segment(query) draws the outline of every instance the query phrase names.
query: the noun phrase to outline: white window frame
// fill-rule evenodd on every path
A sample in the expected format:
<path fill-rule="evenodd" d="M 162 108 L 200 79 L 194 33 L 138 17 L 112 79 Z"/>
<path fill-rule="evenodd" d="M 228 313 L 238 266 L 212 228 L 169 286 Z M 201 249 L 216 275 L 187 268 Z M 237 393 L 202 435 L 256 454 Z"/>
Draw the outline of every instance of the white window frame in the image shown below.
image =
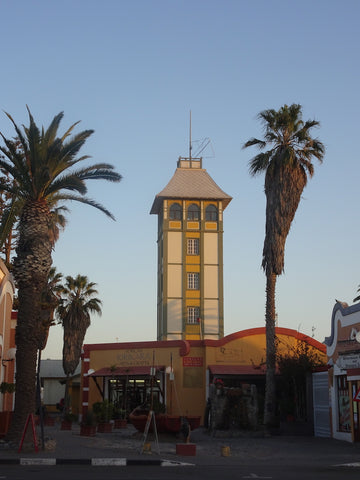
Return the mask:
<path fill-rule="evenodd" d="M 187 241 L 187 254 L 190 255 L 199 255 L 199 238 L 188 238 Z"/>
<path fill-rule="evenodd" d="M 197 324 L 199 323 L 200 313 L 200 307 L 192 306 L 187 308 L 187 323 L 190 324 Z"/>
<path fill-rule="evenodd" d="M 199 273 L 189 272 L 187 275 L 187 288 L 190 290 L 199 290 L 199 281 L 200 281 L 199 277 Z"/>

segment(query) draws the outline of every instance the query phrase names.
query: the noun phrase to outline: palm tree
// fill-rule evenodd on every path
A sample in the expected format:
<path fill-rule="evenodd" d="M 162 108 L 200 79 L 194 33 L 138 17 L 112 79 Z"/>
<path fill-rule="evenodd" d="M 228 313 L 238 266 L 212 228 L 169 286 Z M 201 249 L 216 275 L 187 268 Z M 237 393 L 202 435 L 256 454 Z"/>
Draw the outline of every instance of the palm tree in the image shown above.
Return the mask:
<path fill-rule="evenodd" d="M 4 261 L 8 268 L 12 269 L 11 258 L 12 251 L 16 248 L 16 239 L 17 241 L 16 229 L 25 199 L 8 192 L 4 189 L 0 191 L 0 212 L 1 216 L 0 225 L 0 249 L 4 254 Z M 51 214 L 50 238 L 53 246 L 59 237 L 60 229 L 64 229 L 66 224 L 66 218 L 62 212 L 69 212 L 65 205 L 59 206 L 53 205 L 49 196 L 48 202 L 50 207 L 52 207 Z M 1 184 L 10 182 L 8 172 L 2 170 Z M 16 144 L 18 149 L 18 153 L 24 154 L 17 139 Z M 13 186 L 12 191 L 16 186 L 16 181 L 12 179 Z M 0 158 L 4 158 L 2 155 Z"/>
<path fill-rule="evenodd" d="M 0 158 L 0 169 L 8 173 L 13 182 L 5 182 L 0 179 L 0 191 L 6 191 L 12 195 L 14 202 L 21 205 L 18 227 L 18 239 L 13 266 L 13 271 L 18 291 L 18 321 L 16 331 L 16 383 L 17 387 L 13 419 L 8 435 L 9 439 L 16 440 L 20 439 L 28 414 L 35 412 L 35 385 L 38 333 L 41 326 L 40 314 L 41 304 L 41 296 L 47 281 L 52 262 L 52 250 L 54 239 L 54 218 L 51 212 L 63 202 L 69 200 L 77 201 L 93 206 L 112 218 L 112 214 L 104 207 L 86 196 L 87 191 L 86 180 L 101 179 L 116 182 L 120 181 L 121 176 L 113 170 L 113 166 L 105 163 L 99 163 L 79 168 L 78 164 L 89 157 L 77 155 L 86 141 L 92 134 L 94 130 L 85 130 L 76 134 L 71 134 L 78 122 L 74 124 L 61 136 L 57 136 L 63 112 L 55 116 L 46 130 L 38 128 L 29 109 L 29 126 L 18 127 L 10 115 L 6 114 L 15 128 L 16 140 L 8 139 L 0 132 L 4 144 L 0 149 L 5 158 Z"/>
<path fill-rule="evenodd" d="M 57 315 L 64 329 L 63 354 L 63 368 L 67 378 L 65 396 L 65 412 L 66 414 L 69 406 L 68 392 L 69 388 L 69 376 L 74 374 L 80 359 L 81 351 L 86 332 L 90 324 L 90 314 L 95 313 L 101 315 L 101 301 L 95 296 L 99 293 L 95 288 L 97 283 L 89 282 L 87 277 L 79 274 L 75 278 L 71 276 L 66 276 L 66 282 L 62 290 L 62 300 L 57 309 Z"/>
<path fill-rule="evenodd" d="M 355 298 L 354 297 L 353 302 L 357 302 L 360 301 L 360 294 Z M 357 290 L 357 293 L 359 293 L 360 291 L 360 284 Z"/>
<path fill-rule="evenodd" d="M 11 254 L 15 247 L 16 239 L 16 223 L 18 219 L 19 211 L 19 204 L 13 201 L 12 195 L 8 192 L 2 189 L 0 192 L 0 250 L 4 257 L 4 262 L 10 271 L 12 267 L 11 262 Z M 0 171 L 2 176 L 1 181 L 3 183 L 10 183 L 8 172 Z M 0 158 L 4 158 L 1 155 Z"/>
<path fill-rule="evenodd" d="M 40 327 L 38 332 L 39 340 L 38 349 L 43 350 L 46 346 L 49 330 L 52 325 L 55 325 L 54 320 L 54 313 L 60 304 L 63 287 L 61 283 L 62 278 L 62 274 L 56 270 L 56 267 L 51 267 L 49 273 L 48 279 L 41 296 L 40 322 Z"/>
<path fill-rule="evenodd" d="M 310 130 L 320 124 L 316 120 L 302 121 L 302 105 L 294 104 L 290 106 L 285 105 L 278 110 L 271 109 L 262 111 L 258 116 L 264 127 L 265 131 L 263 140 L 253 138 L 246 142 L 243 147 L 257 146 L 260 150 L 270 148 L 266 151 L 258 154 L 249 161 L 249 169 L 252 176 L 265 172 L 266 218 L 265 236 L 262 259 L 262 266 L 266 275 L 266 387 L 264 411 L 264 425 L 271 426 L 275 421 L 275 376 L 276 356 L 275 333 L 275 291 L 277 276 L 282 274 L 284 270 L 284 258 L 285 242 L 309 176 L 310 178 L 314 175 L 313 156 L 322 162 L 325 151 L 324 145 L 318 140 L 310 137 Z"/>

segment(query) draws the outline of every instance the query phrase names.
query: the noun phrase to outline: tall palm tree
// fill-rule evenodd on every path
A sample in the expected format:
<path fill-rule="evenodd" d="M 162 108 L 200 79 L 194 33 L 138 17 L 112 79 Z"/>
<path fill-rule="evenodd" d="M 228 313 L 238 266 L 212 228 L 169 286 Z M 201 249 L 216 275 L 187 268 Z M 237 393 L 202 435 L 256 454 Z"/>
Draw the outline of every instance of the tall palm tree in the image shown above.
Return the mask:
<path fill-rule="evenodd" d="M 96 283 L 90 282 L 86 276 L 78 274 L 75 278 L 67 275 L 65 284 L 62 289 L 62 299 L 57 309 L 57 315 L 63 327 L 64 332 L 63 349 L 63 368 L 67 378 L 66 384 L 65 401 L 65 411 L 69 406 L 68 392 L 69 390 L 69 376 L 74 374 L 80 359 L 81 351 L 86 332 L 90 324 L 90 314 L 95 313 L 101 315 L 101 301 L 97 297 Z"/>
<path fill-rule="evenodd" d="M 9 184 L 0 179 L 0 191 L 8 191 L 21 206 L 18 228 L 18 239 L 13 266 L 13 271 L 18 291 L 18 321 L 16 331 L 16 343 L 17 347 L 16 360 L 16 383 L 17 387 L 13 419 L 7 438 L 15 440 L 20 438 L 28 414 L 35 412 L 35 385 L 38 332 L 41 327 L 40 314 L 42 292 L 46 284 L 52 261 L 53 231 L 54 219 L 51 211 L 61 203 L 68 200 L 77 201 L 93 206 L 112 218 L 112 214 L 104 207 L 86 196 L 87 191 L 86 180 L 101 179 L 116 182 L 120 181 L 121 175 L 115 172 L 112 165 L 99 163 L 88 166 L 78 167 L 89 156 L 77 156 L 86 141 L 92 134 L 94 130 L 85 130 L 76 134 L 72 133 L 78 122 L 74 124 L 62 135 L 58 137 L 58 131 L 63 115 L 63 111 L 55 116 L 46 130 L 38 128 L 29 109 L 29 126 L 18 127 L 10 115 L 6 114 L 15 128 L 16 140 L 9 140 L 0 132 L 4 144 L 0 149 L 5 158 L 0 158 L 0 169 L 8 173 L 14 181 Z"/>
<path fill-rule="evenodd" d="M 25 198 L 20 197 L 2 189 L 0 193 L 0 249 L 4 254 L 4 259 L 8 268 L 12 269 L 11 258 L 12 251 L 16 249 L 16 242 L 17 238 L 16 231 L 22 209 L 25 202 Z M 49 196 L 48 203 L 51 208 L 51 217 L 50 236 L 53 246 L 59 237 L 60 230 L 65 228 L 66 223 L 66 219 L 63 212 L 69 212 L 65 205 L 57 206 L 56 201 L 52 202 Z M 9 180 L 9 173 L 5 171 L 1 171 L 2 176 L 0 185 L 11 182 L 13 183 L 12 190 L 17 188 L 15 179 Z M 18 140 L 15 141 L 18 149 L 18 153 L 24 155 Z M 2 155 L 0 158 L 4 158 Z"/>
<path fill-rule="evenodd" d="M 275 331 L 275 291 L 277 276 L 282 274 L 284 270 L 284 260 L 285 242 L 307 181 L 314 174 L 313 157 L 322 162 L 325 151 L 324 145 L 317 139 L 311 137 L 310 130 L 320 124 L 316 120 L 302 121 L 302 105 L 294 104 L 290 106 L 285 105 L 278 110 L 271 109 L 262 111 L 258 116 L 264 127 L 264 140 L 253 138 L 246 142 L 243 147 L 257 146 L 260 150 L 269 149 L 252 158 L 249 163 L 249 169 L 252 176 L 265 172 L 266 218 L 265 236 L 262 259 L 262 266 L 266 275 L 266 387 L 264 411 L 264 425 L 269 426 L 275 423 L 276 405 L 275 376 L 276 358 Z"/>

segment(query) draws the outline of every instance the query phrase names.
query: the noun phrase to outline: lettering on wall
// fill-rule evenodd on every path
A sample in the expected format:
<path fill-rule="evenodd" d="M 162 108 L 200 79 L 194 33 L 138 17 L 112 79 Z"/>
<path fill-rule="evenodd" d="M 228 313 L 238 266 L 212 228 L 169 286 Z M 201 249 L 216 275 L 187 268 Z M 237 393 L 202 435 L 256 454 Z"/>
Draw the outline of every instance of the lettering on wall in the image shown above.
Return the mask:
<path fill-rule="evenodd" d="M 183 366 L 186 367 L 203 367 L 203 357 L 183 357 Z"/>
<path fill-rule="evenodd" d="M 121 366 L 151 366 L 153 361 L 153 357 L 152 352 L 147 350 L 137 349 L 132 349 L 128 350 L 124 350 L 123 352 L 119 352 L 116 356 L 116 365 L 120 367 Z"/>

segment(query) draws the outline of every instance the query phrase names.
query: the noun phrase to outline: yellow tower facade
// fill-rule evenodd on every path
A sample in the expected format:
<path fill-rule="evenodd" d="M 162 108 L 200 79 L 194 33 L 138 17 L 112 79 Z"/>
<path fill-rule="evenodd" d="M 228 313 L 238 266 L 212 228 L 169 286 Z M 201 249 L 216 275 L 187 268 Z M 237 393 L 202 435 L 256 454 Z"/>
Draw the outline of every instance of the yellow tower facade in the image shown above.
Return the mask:
<path fill-rule="evenodd" d="M 224 337 L 223 276 L 223 212 L 232 198 L 221 190 L 202 166 L 202 158 L 187 158 L 179 157 L 175 173 L 165 188 L 155 197 L 150 213 L 158 215 L 157 312 L 157 340 L 200 339 L 218 339 Z"/>

